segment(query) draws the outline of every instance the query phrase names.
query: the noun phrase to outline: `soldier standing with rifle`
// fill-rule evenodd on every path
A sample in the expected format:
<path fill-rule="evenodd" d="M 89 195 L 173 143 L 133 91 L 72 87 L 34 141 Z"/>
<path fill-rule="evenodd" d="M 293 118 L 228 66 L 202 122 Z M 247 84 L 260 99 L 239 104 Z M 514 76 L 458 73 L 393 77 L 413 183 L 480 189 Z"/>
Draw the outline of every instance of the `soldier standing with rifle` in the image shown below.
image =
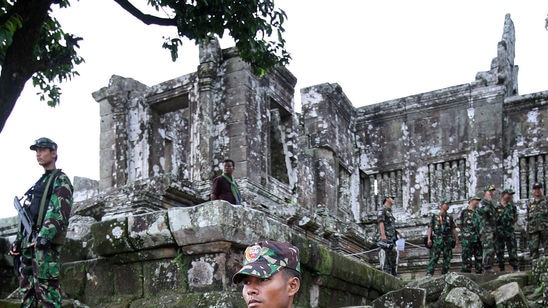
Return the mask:
<path fill-rule="evenodd" d="M 476 211 L 478 204 L 482 197 L 476 196 L 469 198 L 469 204 L 467 208 L 463 209 L 459 215 L 458 226 L 461 231 L 460 237 L 462 249 L 462 272 L 470 273 L 473 267 L 476 273 L 482 273 L 482 248 L 480 238 L 480 219 Z M 471 260 L 473 256 L 475 260 Z"/>
<path fill-rule="evenodd" d="M 20 259 L 21 264 L 19 268 L 20 289 L 23 294 L 22 307 L 61 307 L 61 295 L 59 283 L 60 263 L 60 250 L 65 239 L 67 227 L 73 201 L 73 188 L 68 176 L 59 169 L 56 169 L 57 151 L 57 144 L 50 139 L 42 137 L 36 140 L 29 148 L 36 152 L 37 161 L 43 167 L 45 172 L 39 180 L 25 193 L 23 207 L 19 203 L 19 199 L 13 200 L 18 211 L 22 226 L 19 231 L 9 253 L 16 259 Z"/>

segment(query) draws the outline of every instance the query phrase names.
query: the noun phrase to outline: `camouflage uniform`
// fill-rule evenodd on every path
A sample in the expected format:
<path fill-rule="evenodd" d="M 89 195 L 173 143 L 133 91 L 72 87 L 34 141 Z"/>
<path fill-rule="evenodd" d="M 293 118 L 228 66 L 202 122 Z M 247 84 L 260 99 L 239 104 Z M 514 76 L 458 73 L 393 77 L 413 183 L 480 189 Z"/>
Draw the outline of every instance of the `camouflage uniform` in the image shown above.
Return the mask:
<path fill-rule="evenodd" d="M 468 207 L 461 211 L 458 218 L 460 223 L 461 229 L 460 239 L 462 248 L 462 272 L 466 272 L 470 273 L 472 268 L 475 268 L 476 273 L 482 273 L 482 245 L 480 239 L 480 218 L 475 210 Z M 474 257 L 474 261 L 472 261 L 472 256 Z"/>
<path fill-rule="evenodd" d="M 495 206 L 496 214 L 496 223 L 495 250 L 498 264 L 501 271 L 504 271 L 504 252 L 505 246 L 508 251 L 509 259 L 509 263 L 512 267 L 514 271 L 518 271 L 517 244 L 514 229 L 514 222 L 518 215 L 517 208 L 513 202 L 509 201 L 505 207 L 500 202 Z"/>
<path fill-rule="evenodd" d="M 547 255 L 548 235 L 548 203 L 546 197 L 542 196 L 539 200 L 531 199 L 528 204 L 527 209 L 527 228 L 530 254 L 532 259 L 537 259 L 539 256 L 539 248 L 544 248 L 544 254 Z"/>
<path fill-rule="evenodd" d="M 41 239 L 42 244 L 36 243 L 32 247 L 30 241 L 24 236 L 22 231 L 18 232 L 16 243 L 21 249 L 20 290 L 23 294 L 23 300 L 22 307 L 61 307 L 61 295 L 59 286 L 60 258 L 61 245 L 52 242 L 58 243 L 64 240 L 64 231 L 66 231 L 73 201 L 72 196 L 73 188 L 69 179 L 64 173 L 58 170 L 48 192 L 44 191 L 47 182 L 53 170 L 48 170 L 29 191 L 31 213 L 36 213 L 33 217 L 35 224 L 38 220 L 36 207 L 40 208 L 40 202 L 43 196 L 47 198 L 44 211 L 42 226 L 36 226 L 34 232 L 37 239 Z"/>
<path fill-rule="evenodd" d="M 442 215 L 433 215 L 429 225 L 432 229 L 432 247 L 430 251 L 430 258 L 426 274 L 433 275 L 439 259 L 440 255 L 443 254 L 443 260 L 441 274 L 446 274 L 448 271 L 450 266 L 450 262 L 452 258 L 452 242 L 454 240 L 452 231 L 456 228 L 453 218 L 448 214 L 446 213 Z"/>
<path fill-rule="evenodd" d="M 395 218 L 392 213 L 392 208 L 384 207 L 378 211 L 377 222 L 383 222 L 387 242 L 392 244 L 392 249 L 384 248 L 386 257 L 385 258 L 385 263 L 383 267 L 384 271 L 395 276 L 398 274 L 396 269 L 397 263 L 397 252 L 395 247 L 395 243 L 397 239 L 397 236 L 395 224 Z"/>
<path fill-rule="evenodd" d="M 483 254 L 482 258 L 483 260 L 483 270 L 491 270 L 493 265 L 495 256 L 494 243 L 494 233 L 496 229 L 496 216 L 495 207 L 492 201 L 483 199 L 481 201 L 481 206 L 477 210 L 477 212 L 480 217 L 480 235 L 481 233 L 480 239 L 482 244 Z"/>

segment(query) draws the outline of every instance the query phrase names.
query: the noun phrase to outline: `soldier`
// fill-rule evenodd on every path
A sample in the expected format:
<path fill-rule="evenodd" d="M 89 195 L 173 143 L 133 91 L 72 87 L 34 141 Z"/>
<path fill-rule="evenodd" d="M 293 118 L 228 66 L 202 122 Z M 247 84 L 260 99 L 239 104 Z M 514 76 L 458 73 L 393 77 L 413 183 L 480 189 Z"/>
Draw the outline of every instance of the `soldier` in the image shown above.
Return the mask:
<path fill-rule="evenodd" d="M 518 218 L 517 206 L 512 202 L 512 196 L 516 193 L 511 189 L 504 189 L 501 193 L 501 198 L 495 207 L 496 213 L 496 220 L 495 251 L 501 273 L 505 270 L 504 254 L 505 246 L 508 251 L 509 259 L 509 263 L 512 267 L 514 272 L 519 271 L 517 253 L 517 244 L 514 229 L 514 225 Z"/>
<path fill-rule="evenodd" d="M 23 294 L 22 307 L 61 307 L 61 295 L 59 282 L 60 264 L 60 251 L 65 238 L 73 200 L 72 198 L 73 188 L 69 179 L 60 169 L 56 169 L 57 151 L 57 144 L 50 139 L 42 137 L 36 140 L 34 144 L 30 146 L 31 150 L 36 151 L 36 158 L 39 164 L 43 167 L 45 172 L 39 180 L 25 194 L 29 212 L 33 222 L 32 234 L 26 234 L 22 229 L 17 235 L 16 239 L 11 248 L 10 255 L 21 259 L 20 276 L 20 289 Z"/>
<path fill-rule="evenodd" d="M 531 258 L 535 259 L 539 258 L 539 249 L 543 247 L 545 256 L 547 254 L 546 247 L 548 244 L 548 205 L 547 200 L 542 191 L 543 187 L 541 183 L 537 182 L 532 185 L 533 199 L 530 200 L 527 209 L 527 226 L 529 245 L 528 244 Z"/>
<path fill-rule="evenodd" d="M 392 207 L 394 203 L 394 196 L 390 194 L 385 194 L 383 202 L 384 206 L 381 210 L 378 211 L 377 221 L 380 235 L 381 247 L 385 252 L 385 262 L 382 267 L 385 272 L 397 277 L 397 253 L 395 245 L 398 236 L 403 237 L 403 234 L 396 230 L 395 223 L 395 218 L 392 213 Z"/>
<path fill-rule="evenodd" d="M 427 233 L 428 237 L 427 244 L 431 248 L 430 253 L 430 258 L 427 270 L 427 276 L 431 277 L 434 273 L 438 261 L 441 254 L 443 254 L 443 260 L 441 273 L 442 275 L 447 273 L 449 269 L 452 256 L 452 250 L 458 241 L 458 236 L 453 218 L 447 212 L 450 206 L 450 200 L 446 198 L 442 200 L 440 212 L 438 215 L 433 215 L 429 224 Z"/>
<path fill-rule="evenodd" d="M 462 272 L 470 273 L 472 268 L 475 268 L 476 273 L 482 273 L 482 249 L 479 230 L 480 230 L 480 219 L 476 211 L 478 204 L 481 199 L 482 198 L 476 195 L 468 199 L 469 203 L 468 207 L 462 210 L 458 218 L 458 226 L 461 231 L 460 237 L 462 249 Z M 475 260 L 471 260 L 473 256 Z"/>
<path fill-rule="evenodd" d="M 246 303 L 247 307 L 272 307 L 289 308 L 293 307 L 293 300 L 300 287 L 301 279 L 301 273 L 298 248 L 286 242 L 278 242 L 269 240 L 256 243 L 245 250 L 245 257 L 242 268 L 234 275 L 232 279 L 235 284 L 243 283 L 242 296 Z"/>
<path fill-rule="evenodd" d="M 496 229 L 496 216 L 495 207 L 492 201 L 495 189 L 494 185 L 489 185 L 484 188 L 484 195 L 481 201 L 481 207 L 477 209 L 478 215 L 481 217 L 480 222 L 480 231 L 483 254 L 482 258 L 483 262 L 483 269 L 486 274 L 494 273 L 493 266 L 495 256 L 494 243 L 494 233 Z"/>

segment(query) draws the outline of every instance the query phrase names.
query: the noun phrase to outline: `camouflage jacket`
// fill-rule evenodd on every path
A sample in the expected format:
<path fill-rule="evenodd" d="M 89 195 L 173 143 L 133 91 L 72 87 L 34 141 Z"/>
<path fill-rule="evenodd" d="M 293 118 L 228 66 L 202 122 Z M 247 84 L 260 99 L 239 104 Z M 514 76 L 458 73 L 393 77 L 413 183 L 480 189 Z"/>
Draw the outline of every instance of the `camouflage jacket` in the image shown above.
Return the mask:
<path fill-rule="evenodd" d="M 481 206 L 476 210 L 480 218 L 480 234 L 486 232 L 495 232 L 496 226 L 496 211 L 493 202 L 482 198 L 481 202 Z"/>
<path fill-rule="evenodd" d="M 461 230 L 461 237 L 472 240 L 479 240 L 480 236 L 479 232 L 480 228 L 480 218 L 478 215 L 476 210 L 473 210 L 467 207 L 461 211 L 458 217 L 458 222 L 460 226 Z"/>
<path fill-rule="evenodd" d="M 383 222 L 384 224 L 384 228 L 386 237 L 388 242 L 395 242 L 397 239 L 396 229 L 395 222 L 395 218 L 392 213 L 392 209 L 390 208 L 384 207 L 378 211 L 377 218 L 377 223 Z"/>
<path fill-rule="evenodd" d="M 496 213 L 496 228 L 497 232 L 502 232 L 503 230 L 510 231 L 514 231 L 514 222 L 517 218 L 518 214 L 517 208 L 513 202 L 509 201 L 505 207 L 499 201 L 495 207 Z"/>
<path fill-rule="evenodd" d="M 447 213 L 441 215 L 433 215 L 429 224 L 432 229 L 432 236 L 445 236 L 443 237 L 452 236 L 452 231 L 456 226 L 452 217 Z"/>
<path fill-rule="evenodd" d="M 29 190 L 31 199 L 35 199 L 31 205 L 40 204 L 41 198 L 47 198 L 43 215 L 42 225 L 38 226 L 34 226 L 37 232 L 35 236 L 44 238 L 50 242 L 52 242 L 56 236 L 63 236 L 68 226 L 73 200 L 73 187 L 67 175 L 59 170 L 51 184 L 51 188 L 46 192 L 42 190 L 38 196 L 39 189 L 33 189 Z M 34 187 L 43 187 L 51 175 L 51 170 L 47 170 Z M 22 231 L 18 232 L 16 241 L 22 243 L 23 247 L 28 247 L 30 244 L 23 235 Z M 38 217 L 34 217 L 35 223 Z"/>
<path fill-rule="evenodd" d="M 537 232 L 548 229 L 548 203 L 546 197 L 542 196 L 540 200 L 531 199 L 528 203 L 527 210 L 527 229 L 529 233 Z"/>

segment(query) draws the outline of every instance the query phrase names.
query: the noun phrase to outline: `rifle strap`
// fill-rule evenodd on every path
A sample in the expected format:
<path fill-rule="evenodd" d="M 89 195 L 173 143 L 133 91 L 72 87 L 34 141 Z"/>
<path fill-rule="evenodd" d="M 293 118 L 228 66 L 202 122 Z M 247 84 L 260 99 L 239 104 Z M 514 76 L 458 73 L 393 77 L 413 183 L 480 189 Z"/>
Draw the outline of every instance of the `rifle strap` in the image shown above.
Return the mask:
<path fill-rule="evenodd" d="M 58 171 L 60 171 L 60 169 L 54 169 L 50 175 L 47 181 L 46 188 L 45 186 L 44 194 L 41 199 L 40 206 L 40 207 L 38 218 L 36 227 L 41 228 L 44 217 L 44 213 L 46 200 L 49 200 L 48 196 L 49 188 Z"/>

